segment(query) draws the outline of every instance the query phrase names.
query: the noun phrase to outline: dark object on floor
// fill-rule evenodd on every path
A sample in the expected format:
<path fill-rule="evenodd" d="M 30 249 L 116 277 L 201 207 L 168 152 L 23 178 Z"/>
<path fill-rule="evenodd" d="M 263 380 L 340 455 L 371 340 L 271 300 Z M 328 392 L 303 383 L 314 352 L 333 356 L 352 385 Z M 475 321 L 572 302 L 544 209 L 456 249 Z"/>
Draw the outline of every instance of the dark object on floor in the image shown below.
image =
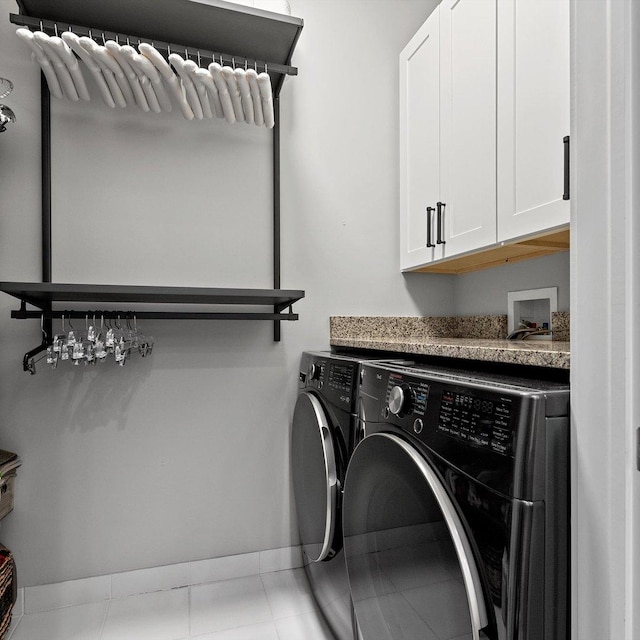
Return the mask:
<path fill-rule="evenodd" d="M 12 611 L 17 598 L 17 587 L 16 566 L 11 552 L 4 546 L 0 544 L 0 640 L 4 639 L 11 623 Z"/>

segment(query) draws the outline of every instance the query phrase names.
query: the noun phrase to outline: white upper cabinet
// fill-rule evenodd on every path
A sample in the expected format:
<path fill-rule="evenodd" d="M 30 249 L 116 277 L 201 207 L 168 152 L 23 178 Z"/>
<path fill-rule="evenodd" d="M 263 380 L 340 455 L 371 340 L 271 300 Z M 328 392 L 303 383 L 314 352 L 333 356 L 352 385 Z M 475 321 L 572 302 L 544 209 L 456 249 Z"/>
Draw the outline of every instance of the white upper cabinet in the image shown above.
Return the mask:
<path fill-rule="evenodd" d="M 405 270 L 423 267 L 430 263 L 499 247 L 502 243 L 559 229 L 569 223 L 569 204 L 564 198 L 565 146 L 563 140 L 569 133 L 569 0 L 443 0 L 400 54 L 400 212 L 401 268 Z"/>
<path fill-rule="evenodd" d="M 441 142 L 440 152 L 441 170 L 441 223 L 446 243 L 444 257 L 470 251 L 496 242 L 496 0 L 443 0 L 440 5 L 440 120 Z"/>
<path fill-rule="evenodd" d="M 504 241 L 569 223 L 570 210 L 569 201 L 564 199 L 564 139 L 570 132 L 570 94 L 569 3 L 565 0 L 498 0 L 498 64 L 497 68 L 498 100 L 498 241 Z"/>
<path fill-rule="evenodd" d="M 435 252 L 435 237 L 433 233 L 433 220 L 435 208 L 440 195 L 440 67 L 439 6 L 434 11 L 400 54 L 400 181 L 401 185 L 400 204 L 402 213 L 400 226 L 401 246 L 401 268 L 405 269 L 442 257 L 442 246 Z"/>

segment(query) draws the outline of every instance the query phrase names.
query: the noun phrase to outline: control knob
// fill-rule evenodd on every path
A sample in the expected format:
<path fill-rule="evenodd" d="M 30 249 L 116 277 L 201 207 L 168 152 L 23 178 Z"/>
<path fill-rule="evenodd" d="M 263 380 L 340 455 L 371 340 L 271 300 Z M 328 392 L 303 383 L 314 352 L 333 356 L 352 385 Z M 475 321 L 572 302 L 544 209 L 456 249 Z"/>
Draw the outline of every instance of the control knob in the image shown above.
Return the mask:
<path fill-rule="evenodd" d="M 308 368 L 308 376 L 310 380 L 315 380 L 320 378 L 321 372 L 321 367 L 320 365 L 315 363 L 311 363 Z"/>
<path fill-rule="evenodd" d="M 411 391 L 408 385 L 402 384 L 393 387 L 390 392 L 388 406 L 390 412 L 394 415 L 398 416 L 402 413 L 406 413 L 410 406 L 411 402 Z"/>

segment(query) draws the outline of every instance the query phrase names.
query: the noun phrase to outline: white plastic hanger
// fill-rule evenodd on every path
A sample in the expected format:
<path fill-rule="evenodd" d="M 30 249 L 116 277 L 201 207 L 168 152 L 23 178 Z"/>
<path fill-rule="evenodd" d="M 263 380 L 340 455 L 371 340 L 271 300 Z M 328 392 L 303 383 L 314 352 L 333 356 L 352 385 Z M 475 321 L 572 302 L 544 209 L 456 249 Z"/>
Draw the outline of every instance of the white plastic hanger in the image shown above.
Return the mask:
<path fill-rule="evenodd" d="M 137 75 L 122 53 L 119 43 L 109 39 L 105 44 L 105 46 L 109 52 L 114 58 L 120 66 L 128 81 L 134 96 L 137 106 L 144 112 L 149 112 L 150 110 L 146 97 Z"/>
<path fill-rule="evenodd" d="M 254 111 L 254 118 L 256 126 L 264 126 L 264 118 L 260 91 L 257 80 L 258 76 L 257 71 L 253 69 L 248 69 L 246 72 L 246 77 L 250 88 Z"/>
<path fill-rule="evenodd" d="M 225 119 L 232 124 L 236 122 L 235 110 L 229 92 L 227 84 L 222 74 L 222 66 L 214 61 L 208 68 L 213 79 L 218 92 Z"/>
<path fill-rule="evenodd" d="M 213 118 L 213 113 L 205 84 L 200 81 L 197 74 L 199 67 L 193 60 L 186 60 L 183 67 L 187 73 L 189 73 L 194 83 L 202 108 L 204 116 L 209 119 Z"/>
<path fill-rule="evenodd" d="M 140 43 L 138 47 L 140 53 L 152 63 L 161 75 L 166 84 L 174 97 L 184 117 L 190 121 L 195 117 L 192 109 L 185 97 L 179 79 L 162 55 L 151 45 L 147 43 Z"/>
<path fill-rule="evenodd" d="M 80 43 L 80 38 L 74 33 L 67 31 L 61 35 L 62 39 L 78 56 L 85 64 L 91 73 L 98 88 L 105 104 L 111 108 L 115 108 L 115 102 L 100 68 L 91 55 L 87 53 Z"/>
<path fill-rule="evenodd" d="M 135 56 L 139 55 L 133 47 L 129 45 L 125 45 L 121 47 L 121 52 L 131 67 L 138 77 L 148 103 L 150 110 L 155 113 L 161 113 L 162 110 L 155 92 L 151 84 L 151 81 L 148 76 L 141 71 L 139 67 L 134 61 Z"/>
<path fill-rule="evenodd" d="M 91 38 L 82 35 L 79 40 L 81 46 L 99 68 L 108 86 L 114 101 L 119 107 L 124 108 L 127 106 L 127 102 L 114 73 L 101 58 L 98 52 L 100 46 Z"/>
<path fill-rule="evenodd" d="M 79 98 L 85 101 L 90 101 L 90 95 L 82 72 L 78 63 L 78 60 L 68 45 L 58 36 L 51 36 L 48 41 L 50 49 L 56 52 L 61 61 L 64 63 L 68 70 L 72 79 Z"/>
<path fill-rule="evenodd" d="M 255 120 L 253 101 L 251 95 L 251 90 L 247 78 L 245 69 L 240 68 L 236 68 L 234 73 L 236 78 L 238 88 L 240 93 L 246 124 L 254 124 Z"/>
<path fill-rule="evenodd" d="M 214 111 L 217 118 L 224 118 L 224 113 L 218 90 L 214 81 L 209 71 L 203 68 L 198 68 L 195 72 L 198 81 L 204 85 L 207 91 L 210 102 L 213 106 Z"/>
<path fill-rule="evenodd" d="M 69 46 L 58 36 L 54 36 L 50 38 L 50 45 L 57 51 L 59 56 L 68 68 L 75 85 L 79 98 L 85 101 L 90 101 L 91 99 L 84 77 L 77 58 Z"/>
<path fill-rule="evenodd" d="M 41 68 L 47 82 L 50 92 L 55 98 L 63 98 L 63 92 L 60 83 L 51 63 L 38 43 L 34 39 L 33 33 L 28 29 L 20 27 L 16 31 L 16 35 L 22 39 L 32 50 L 32 55 Z"/>
<path fill-rule="evenodd" d="M 273 102 L 273 96 L 271 82 L 269 75 L 265 72 L 261 72 L 258 76 L 257 80 L 261 95 L 262 106 L 265 124 L 266 128 L 273 128 L 275 124 L 275 120 Z"/>
<path fill-rule="evenodd" d="M 186 94 L 187 99 L 193 111 L 195 118 L 199 120 L 203 119 L 204 115 L 197 91 L 188 72 L 184 67 L 185 60 L 178 54 L 173 53 L 169 55 L 169 61 L 176 70 L 180 77 Z"/>
<path fill-rule="evenodd" d="M 137 66 L 138 71 L 147 76 L 150 80 L 157 97 L 162 110 L 168 112 L 172 112 L 172 105 L 159 73 L 155 66 L 143 55 L 136 53 L 130 60 L 133 66 Z"/>
<path fill-rule="evenodd" d="M 42 31 L 35 31 L 33 35 L 35 42 L 40 45 L 44 53 L 52 64 L 55 72 L 66 97 L 73 101 L 78 101 L 79 97 L 72 78 L 68 69 L 58 55 L 55 48 L 51 47 L 49 41 L 50 39 L 48 35 Z"/>
<path fill-rule="evenodd" d="M 227 84 L 228 89 L 231 99 L 237 121 L 244 122 L 245 118 L 242 103 L 238 86 L 233 68 L 228 66 L 224 66 L 221 72 L 224 79 Z"/>
<path fill-rule="evenodd" d="M 127 104 L 128 105 L 137 104 L 133 93 L 133 89 L 126 76 L 122 68 L 114 57 L 105 46 L 94 43 L 91 49 L 92 54 L 101 68 L 112 72 Z"/>

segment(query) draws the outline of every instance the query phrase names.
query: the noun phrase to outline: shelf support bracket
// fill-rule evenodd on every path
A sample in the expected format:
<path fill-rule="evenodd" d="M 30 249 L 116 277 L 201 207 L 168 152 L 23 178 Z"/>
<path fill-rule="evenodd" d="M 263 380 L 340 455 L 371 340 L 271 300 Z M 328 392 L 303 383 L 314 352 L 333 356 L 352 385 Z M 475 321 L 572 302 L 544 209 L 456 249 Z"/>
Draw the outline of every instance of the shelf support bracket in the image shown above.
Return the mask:
<path fill-rule="evenodd" d="M 281 273 L 280 208 L 281 203 L 280 194 L 280 110 L 279 97 L 276 95 L 273 100 L 274 104 L 274 109 L 275 123 L 273 131 L 273 249 L 274 289 L 278 290 L 281 286 Z M 274 341 L 279 342 L 281 339 L 281 321 L 277 319 L 274 323 Z M 273 309 L 275 313 L 281 313 L 277 306 Z"/>
<path fill-rule="evenodd" d="M 42 183 L 41 190 L 42 204 L 41 208 L 42 230 L 42 281 L 50 283 L 52 278 L 52 167 L 51 152 L 52 148 L 51 131 L 51 96 L 45 76 L 41 72 L 41 179 Z M 43 317 L 43 331 L 51 340 L 52 332 L 52 319 Z M 45 310 L 51 310 L 51 303 L 45 305 Z"/>

